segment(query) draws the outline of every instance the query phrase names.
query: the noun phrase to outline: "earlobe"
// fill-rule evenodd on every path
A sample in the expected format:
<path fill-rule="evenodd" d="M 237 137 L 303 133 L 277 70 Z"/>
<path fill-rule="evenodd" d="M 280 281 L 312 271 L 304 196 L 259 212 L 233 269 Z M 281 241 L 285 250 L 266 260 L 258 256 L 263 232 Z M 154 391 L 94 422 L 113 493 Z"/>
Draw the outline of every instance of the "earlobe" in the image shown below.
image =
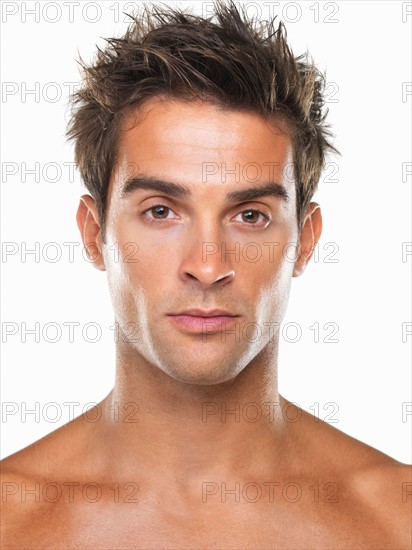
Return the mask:
<path fill-rule="evenodd" d="M 300 237 L 298 257 L 295 263 L 292 276 L 297 277 L 303 273 L 313 254 L 316 245 L 320 238 L 322 230 L 322 218 L 320 205 L 311 201 L 305 214 Z"/>
<path fill-rule="evenodd" d="M 105 271 L 105 266 L 102 251 L 102 243 L 101 232 L 96 204 L 93 198 L 89 195 L 83 195 L 80 200 L 76 216 L 77 223 L 83 242 L 85 253 L 93 265 L 100 270 Z"/>

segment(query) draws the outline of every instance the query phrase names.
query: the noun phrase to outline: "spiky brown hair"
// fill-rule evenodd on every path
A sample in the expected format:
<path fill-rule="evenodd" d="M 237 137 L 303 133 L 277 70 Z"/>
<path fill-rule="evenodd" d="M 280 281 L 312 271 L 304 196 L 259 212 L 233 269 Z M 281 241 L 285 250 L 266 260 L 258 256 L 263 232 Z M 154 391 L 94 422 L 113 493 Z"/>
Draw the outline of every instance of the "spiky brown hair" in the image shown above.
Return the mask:
<path fill-rule="evenodd" d="M 303 215 L 317 188 L 327 151 L 338 152 L 330 141 L 331 135 L 325 121 L 327 110 L 323 113 L 324 101 L 325 77 L 308 58 L 307 53 L 295 57 L 287 43 L 285 26 L 280 22 L 275 29 L 275 19 L 263 22 L 248 19 L 244 9 L 239 12 L 233 1 L 215 0 L 213 14 L 206 18 L 160 4 L 145 4 L 141 16 L 130 16 L 132 21 L 123 37 L 106 39 L 107 45 L 104 50 L 98 48 L 95 62 L 89 66 L 80 60 L 83 71 L 83 87 L 72 95 L 72 112 L 66 135 L 75 142 L 75 160 L 88 191 L 96 201 L 104 240 L 107 194 L 109 182 L 116 160 L 118 135 L 124 118 L 147 100 L 160 96 L 187 100 L 198 99 L 217 105 L 223 109 L 258 113 L 266 119 L 286 122 L 293 144 L 294 175 L 296 183 L 297 220 L 300 231 Z"/>

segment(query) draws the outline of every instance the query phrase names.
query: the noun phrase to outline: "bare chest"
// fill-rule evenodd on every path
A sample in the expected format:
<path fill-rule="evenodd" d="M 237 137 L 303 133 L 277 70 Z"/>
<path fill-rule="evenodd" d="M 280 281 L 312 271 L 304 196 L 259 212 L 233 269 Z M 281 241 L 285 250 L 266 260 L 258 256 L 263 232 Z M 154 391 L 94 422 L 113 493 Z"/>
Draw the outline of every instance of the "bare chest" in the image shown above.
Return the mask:
<path fill-rule="evenodd" d="M 177 509 L 165 502 L 160 506 L 142 506 L 142 502 L 105 503 L 101 502 L 78 506 L 42 507 L 20 521 L 15 521 L 5 531 L 2 548 L 52 549 L 148 549 L 167 549 L 171 548 L 188 549 L 278 549 L 283 548 L 318 549 L 389 548 L 400 548 L 399 542 L 392 539 L 385 527 L 374 521 L 368 513 L 353 513 L 342 506 L 326 506 L 324 502 L 257 503 L 216 503 L 212 506 L 200 508 Z"/>

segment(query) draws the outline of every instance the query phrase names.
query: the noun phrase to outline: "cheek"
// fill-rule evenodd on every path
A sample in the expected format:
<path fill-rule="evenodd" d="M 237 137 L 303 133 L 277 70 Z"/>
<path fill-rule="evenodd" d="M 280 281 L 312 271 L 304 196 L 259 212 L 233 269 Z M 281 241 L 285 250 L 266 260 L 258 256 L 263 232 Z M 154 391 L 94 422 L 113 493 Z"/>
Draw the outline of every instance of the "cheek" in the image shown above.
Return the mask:
<path fill-rule="evenodd" d="M 242 285 L 249 294 L 251 301 L 257 305 L 256 317 L 262 322 L 269 319 L 280 322 L 285 314 L 289 297 L 294 265 L 298 248 L 294 233 L 286 226 L 275 232 L 272 237 L 264 240 L 258 245 L 262 253 L 259 262 L 244 261 L 242 273 L 238 273 L 244 281 Z M 250 253 L 250 259 L 252 256 L 252 247 L 249 245 Z M 258 249 L 255 245 L 256 254 Z"/>
<path fill-rule="evenodd" d="M 170 244 L 157 242 L 149 243 L 145 237 L 140 238 L 133 223 L 125 223 L 119 218 L 115 230 L 107 234 L 107 243 L 105 247 L 104 255 L 108 280 L 112 295 L 119 297 L 124 301 L 132 302 L 137 300 L 140 294 L 154 295 L 166 287 L 165 280 L 171 272 L 170 264 L 173 260 Z"/>
<path fill-rule="evenodd" d="M 278 304 L 282 301 L 284 296 L 288 295 L 292 277 L 294 262 L 292 260 L 294 247 L 285 248 L 281 245 L 272 245 L 271 251 L 266 253 L 265 257 L 259 262 L 252 264 L 246 263 L 241 273 L 239 273 L 239 279 L 243 279 L 242 285 L 247 292 L 251 292 L 261 297 L 266 296 L 272 304 L 274 299 Z M 290 255 L 291 259 L 288 259 L 288 249 Z"/>
<path fill-rule="evenodd" d="M 250 242 L 244 243 L 241 247 L 241 256 L 243 267 L 246 272 L 246 274 L 257 280 L 259 279 L 268 282 L 286 277 L 291 277 L 298 249 L 296 232 L 287 224 L 281 224 L 265 238 L 260 238 L 258 242 Z"/>

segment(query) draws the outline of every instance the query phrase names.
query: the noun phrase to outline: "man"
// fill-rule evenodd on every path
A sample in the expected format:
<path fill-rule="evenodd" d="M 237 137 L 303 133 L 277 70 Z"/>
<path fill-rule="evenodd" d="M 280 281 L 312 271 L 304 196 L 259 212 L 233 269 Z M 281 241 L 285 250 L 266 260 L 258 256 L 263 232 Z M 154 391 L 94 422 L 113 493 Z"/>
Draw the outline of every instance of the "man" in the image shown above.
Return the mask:
<path fill-rule="evenodd" d="M 292 55 L 281 24 L 276 32 L 270 24 L 266 36 L 239 14 L 234 4 L 216 3 L 217 22 L 190 16 L 179 11 L 154 8 L 130 27 L 123 39 L 112 39 L 90 67 L 85 67 L 85 87 L 75 95 L 75 107 L 68 134 L 76 142 L 76 160 L 90 195 L 82 195 L 76 217 L 83 241 L 96 268 L 106 272 L 116 319 L 116 386 L 94 410 L 3 461 L 4 548 L 409 548 L 411 544 L 410 499 L 411 468 L 350 437 L 296 407 L 279 394 L 277 385 L 279 328 L 286 310 L 292 278 L 302 274 L 320 237 L 322 224 L 320 206 L 312 201 L 328 149 L 333 151 L 323 109 L 323 77 L 313 65 Z"/>

